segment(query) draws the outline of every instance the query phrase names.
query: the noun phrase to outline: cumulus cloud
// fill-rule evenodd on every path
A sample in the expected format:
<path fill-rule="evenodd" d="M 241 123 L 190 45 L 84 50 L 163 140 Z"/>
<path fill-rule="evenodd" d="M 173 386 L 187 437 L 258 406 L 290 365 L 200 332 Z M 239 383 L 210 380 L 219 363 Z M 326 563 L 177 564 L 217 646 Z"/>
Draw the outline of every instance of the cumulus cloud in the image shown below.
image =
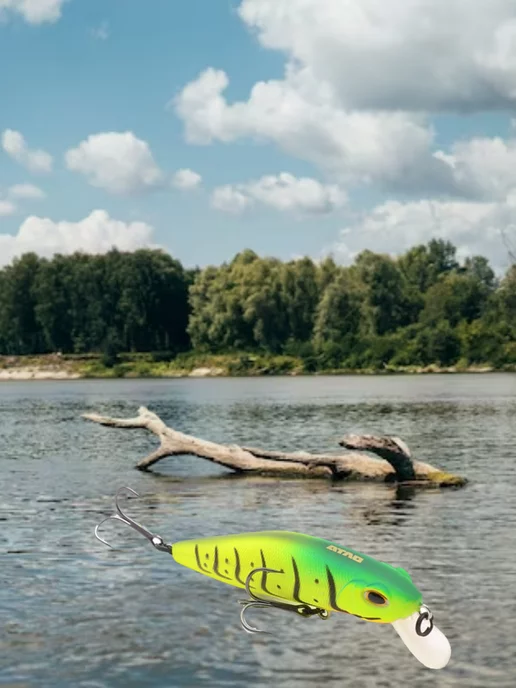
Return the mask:
<path fill-rule="evenodd" d="M 336 185 L 325 185 L 315 179 L 305 177 L 297 178 L 291 174 L 284 172 L 277 176 L 271 175 L 264 176 L 258 180 L 246 184 L 228 185 L 215 189 L 212 196 L 212 204 L 215 208 L 226 212 L 237 213 L 241 212 L 254 203 L 259 203 L 283 212 L 291 212 L 301 214 L 327 214 L 344 205 L 347 199 L 346 194 Z"/>
<path fill-rule="evenodd" d="M 83 174 L 92 186 L 102 188 L 113 194 L 124 195 L 138 193 L 158 187 L 162 182 L 162 174 L 153 157 L 151 150 L 146 142 L 138 138 L 130 131 L 124 132 L 107 132 L 91 135 L 76 147 L 67 151 L 65 155 L 65 161 L 68 169 Z"/>
<path fill-rule="evenodd" d="M 8 17 L 10 13 L 21 16 L 27 23 L 35 25 L 47 22 L 52 23 L 60 19 L 63 6 L 67 0 L 0 0 L 0 20 L 4 16 Z"/>
<path fill-rule="evenodd" d="M 0 264 L 7 264 L 15 257 L 30 251 L 49 258 L 56 253 L 69 254 L 79 250 L 88 253 L 104 253 L 115 247 L 125 251 L 130 251 L 150 245 L 154 227 L 142 222 L 125 222 L 111 218 L 105 210 L 94 210 L 90 215 L 78 222 L 66 221 L 56 221 L 46 218 L 30 216 L 21 225 L 16 235 L 0 234 Z"/>
<path fill-rule="evenodd" d="M 298 178 L 288 173 L 282 173 L 278 176 L 264 176 L 256 182 L 249 183 L 246 190 L 250 196 L 260 202 L 282 211 L 296 211 L 309 213 L 322 214 L 328 213 L 344 205 L 346 201 L 346 194 L 336 185 L 325 185 L 314 179 L 305 177 Z"/>
<path fill-rule="evenodd" d="M 191 169 L 179 169 L 175 174 L 172 181 L 172 185 L 177 188 L 183 190 L 192 190 L 198 188 L 202 181 L 202 176 Z"/>
<path fill-rule="evenodd" d="M 435 155 L 442 156 L 442 160 L 448 164 L 452 172 L 457 191 L 474 198 L 483 199 L 503 200 L 510 191 L 516 188 L 516 139 L 512 138 L 505 140 L 499 137 L 493 138 L 475 138 L 468 141 L 457 142 L 453 145 L 449 154 L 439 152 Z"/>
<path fill-rule="evenodd" d="M 249 207 L 252 203 L 252 199 L 244 192 L 230 185 L 225 185 L 215 189 L 212 194 L 211 199 L 211 204 L 214 209 L 232 214 L 239 214 Z"/>
<path fill-rule="evenodd" d="M 52 156 L 43 150 L 39 149 L 30 149 L 22 134 L 16 130 L 6 129 L 2 134 L 2 147 L 7 154 L 14 160 L 32 172 L 37 173 L 49 173 L 52 169 L 53 161 Z"/>
<path fill-rule="evenodd" d="M 199 145 L 250 138 L 273 143 L 289 154 L 313 163 L 342 185 L 374 184 L 384 191 L 409 193 L 419 197 L 503 198 L 515 184 L 512 161 L 516 144 L 500 139 L 476 139 L 451 146 L 451 150 L 436 151 L 431 116 L 436 113 L 513 109 L 516 102 L 516 20 L 513 0 L 478 0 L 472 13 L 466 0 L 390 0 L 242 0 L 238 9 L 239 15 L 265 48 L 282 52 L 285 56 L 284 78 L 255 83 L 246 99 L 230 103 L 225 94 L 230 81 L 226 72 L 209 67 L 183 88 L 171 103 L 184 126 L 187 141 Z"/>
<path fill-rule="evenodd" d="M 44 198 L 45 196 L 44 192 L 37 186 L 30 184 L 19 184 L 9 187 L 0 198 L 0 217 L 4 217 L 12 215 L 18 212 L 17 201 L 32 200 L 38 200 Z"/>
<path fill-rule="evenodd" d="M 501 202 L 438 201 L 427 199 L 404 203 L 392 200 L 378 206 L 358 217 L 356 221 L 342 230 L 340 240 L 333 249 L 336 256 L 346 263 L 352 262 L 358 253 L 366 248 L 392 254 L 400 254 L 418 243 L 426 243 L 432 238 L 440 238 L 451 241 L 458 248 L 458 255 L 462 258 L 470 255 L 481 254 L 489 258 L 499 271 L 508 268 L 509 259 L 504 236 L 516 238 L 516 193 L 512 192 Z"/>
<path fill-rule="evenodd" d="M 409 111 L 449 111 L 480 110 L 512 106 L 516 101 L 516 20 L 513 0 L 476 0 L 474 13 L 469 0 L 351 0 L 243 0 L 238 9 L 241 19 L 255 32 L 264 47 L 282 51 L 294 69 L 308 71 L 315 80 L 328 83 L 344 106 L 361 109 L 401 109 Z"/>
<path fill-rule="evenodd" d="M 36 186 L 35 185 L 26 183 L 27 184 L 19 184 L 11 186 L 8 190 L 8 196 L 12 198 L 28 200 L 37 200 L 44 199 L 46 195 L 43 190 Z"/>
<path fill-rule="evenodd" d="M 198 144 L 208 144 L 214 141 L 231 142 L 243 137 L 251 137 L 274 142 L 287 152 L 297 157 L 314 163 L 343 182 L 364 182 L 381 181 L 393 184 L 400 182 L 414 184 L 417 177 L 423 185 L 435 186 L 439 177 L 450 177 L 450 171 L 447 165 L 429 153 L 433 134 L 421 118 L 398 112 L 357 112 L 340 109 L 329 91 L 298 80 L 259 82 L 253 88 L 248 100 L 229 104 L 223 94 L 230 81 L 224 71 L 208 68 L 184 88 L 173 102 L 177 113 L 184 122 L 187 141 Z"/>

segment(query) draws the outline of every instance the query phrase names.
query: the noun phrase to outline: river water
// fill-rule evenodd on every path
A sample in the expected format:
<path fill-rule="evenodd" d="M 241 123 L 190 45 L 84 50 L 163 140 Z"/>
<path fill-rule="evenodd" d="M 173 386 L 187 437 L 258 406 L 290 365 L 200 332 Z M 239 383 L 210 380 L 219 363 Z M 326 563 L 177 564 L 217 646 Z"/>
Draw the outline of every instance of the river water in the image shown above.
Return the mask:
<path fill-rule="evenodd" d="M 452 376 L 339 377 L 133 381 L 5 382 L 0 385 L 0 685 L 13 687 L 85 688 L 254 687 L 258 688 L 369 687 L 515 688 L 516 684 L 516 374 Z M 115 491 L 125 484 L 140 492 L 140 499 L 123 500 L 129 514 L 170 541 L 199 536 L 266 529 L 288 529 L 325 537 L 408 570 L 453 646 L 449 667 L 437 672 L 426 669 L 411 656 L 392 628 L 333 613 L 329 620 L 296 618 L 276 610 L 250 610 L 251 622 L 272 631 L 273 635 L 247 635 L 239 625 L 241 592 L 181 567 L 122 524 L 107 523 L 102 533 L 117 547 L 111 551 L 94 538 L 94 526 L 113 511 Z M 292 450 L 337 451 L 337 440 L 347 432 L 396 434 L 404 439 L 417 457 L 468 477 L 471 483 L 462 490 L 401 490 L 389 485 L 331 483 L 327 481 L 239 478 L 197 457 L 166 458 L 150 474 L 133 470 L 137 460 L 155 448 L 155 438 L 144 431 L 107 428 L 82 420 L 81 413 L 92 411 L 118 416 L 134 416 L 139 405 L 149 406 L 175 429 L 217 441 Z"/>

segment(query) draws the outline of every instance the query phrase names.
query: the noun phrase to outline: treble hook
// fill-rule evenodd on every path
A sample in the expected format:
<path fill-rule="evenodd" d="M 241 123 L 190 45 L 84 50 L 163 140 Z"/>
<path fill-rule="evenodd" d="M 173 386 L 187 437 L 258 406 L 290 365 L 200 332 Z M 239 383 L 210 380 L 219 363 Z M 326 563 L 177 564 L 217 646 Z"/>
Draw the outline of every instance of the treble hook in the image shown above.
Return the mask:
<path fill-rule="evenodd" d="M 148 539 L 154 547 L 160 551 L 171 553 L 172 549 L 171 545 L 165 543 L 161 536 L 154 534 L 122 512 L 122 511 L 118 503 L 118 498 L 121 491 L 126 490 L 138 497 L 140 495 L 129 487 L 121 487 L 117 492 L 115 500 L 115 504 L 117 513 L 107 517 L 98 524 L 95 529 L 95 537 L 101 542 L 109 547 L 113 548 L 109 543 L 98 535 L 98 530 L 102 524 L 109 520 L 118 520 L 134 529 Z"/>
<path fill-rule="evenodd" d="M 251 626 L 245 617 L 245 613 L 250 607 L 271 608 L 277 608 L 286 611 L 297 613 L 305 618 L 317 615 L 322 619 L 328 619 L 329 613 L 327 610 L 305 604 L 295 605 L 270 601 L 256 596 L 250 588 L 250 583 L 253 576 L 256 572 L 279 573 L 284 572 L 267 568 L 254 568 L 248 575 L 245 582 L 245 587 L 247 592 L 252 599 L 239 602 L 243 605 L 240 616 L 242 626 L 247 633 L 259 633 L 272 634 L 268 631 L 262 630 Z"/>

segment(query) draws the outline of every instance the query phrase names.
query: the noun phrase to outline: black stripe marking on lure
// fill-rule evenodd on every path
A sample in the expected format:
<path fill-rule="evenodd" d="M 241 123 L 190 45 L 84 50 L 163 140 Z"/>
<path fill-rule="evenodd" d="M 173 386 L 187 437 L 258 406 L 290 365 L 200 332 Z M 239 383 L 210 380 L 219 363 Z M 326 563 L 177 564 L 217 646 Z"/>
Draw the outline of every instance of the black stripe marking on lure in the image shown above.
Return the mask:
<path fill-rule="evenodd" d="M 219 565 L 219 557 L 218 548 L 216 545 L 214 553 L 214 557 L 213 572 L 218 576 L 223 579 L 227 580 L 231 580 L 230 578 L 220 573 L 218 569 Z"/>
<path fill-rule="evenodd" d="M 204 570 L 203 566 L 200 559 L 199 551 L 199 547 L 196 543 L 195 548 L 195 552 L 196 560 L 199 570 L 202 571 Z"/>
<path fill-rule="evenodd" d="M 300 580 L 299 573 L 296 561 L 292 556 L 292 562 L 295 580 L 294 584 L 293 597 L 298 603 L 307 604 L 299 597 L 300 587 Z"/>
<path fill-rule="evenodd" d="M 282 595 L 279 595 L 267 589 L 267 578 L 268 574 L 267 570 L 262 572 L 261 586 L 262 590 L 267 594 L 271 596 L 281 598 L 279 599 L 284 599 Z M 261 560 L 263 569 L 267 567 L 267 566 L 263 550 L 260 549 Z M 283 571 L 280 572 L 283 573 Z"/>
<path fill-rule="evenodd" d="M 371 621 L 381 620 L 380 617 L 365 617 L 355 614 L 353 614 L 348 611 L 341 608 L 337 605 L 336 596 L 336 588 L 334 579 L 332 574 L 328 566 L 326 566 L 326 570 L 328 583 L 329 593 L 329 598 L 330 604 L 334 610 L 346 613 L 354 616 L 361 619 Z"/>
<path fill-rule="evenodd" d="M 239 554 L 236 548 L 237 547 L 234 547 L 235 559 L 236 559 L 235 572 L 235 577 L 239 583 L 240 583 L 245 586 L 245 581 L 242 580 L 240 576 L 241 567 Z"/>
<path fill-rule="evenodd" d="M 261 587 L 263 591 L 267 594 L 273 594 L 267 588 L 267 571 L 263 571 L 262 574 L 261 583 Z M 262 549 L 260 549 L 261 560 L 263 569 L 264 568 L 266 568 L 266 562 L 264 554 Z"/>
<path fill-rule="evenodd" d="M 349 613 L 345 610 L 339 607 L 337 603 L 336 596 L 336 588 L 334 579 L 332 574 L 328 566 L 326 566 L 326 571 L 328 584 L 330 605 L 334 610 Z"/>

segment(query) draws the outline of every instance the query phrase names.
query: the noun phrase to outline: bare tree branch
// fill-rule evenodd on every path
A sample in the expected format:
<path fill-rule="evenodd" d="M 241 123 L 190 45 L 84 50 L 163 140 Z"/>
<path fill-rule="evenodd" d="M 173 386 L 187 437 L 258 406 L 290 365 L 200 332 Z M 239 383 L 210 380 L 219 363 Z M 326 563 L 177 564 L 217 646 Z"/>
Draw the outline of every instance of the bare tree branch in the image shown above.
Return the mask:
<path fill-rule="evenodd" d="M 368 435 L 357 435 L 351 434 L 344 437 L 339 443 L 340 446 L 350 449 L 373 452 L 390 463 L 393 467 L 397 475 L 399 481 L 412 481 L 416 479 L 415 468 L 408 448 L 404 442 L 400 439 L 395 437 L 379 437 Z"/>
<path fill-rule="evenodd" d="M 144 428 L 158 436 L 161 446 L 137 464 L 138 470 L 147 470 L 154 464 L 167 456 L 194 455 L 240 473 L 268 474 L 304 477 L 331 477 L 341 479 L 372 480 L 424 483 L 438 485 L 462 485 L 466 482 L 463 478 L 446 473 L 428 464 L 412 461 L 408 448 L 400 438 L 350 435 L 340 441 L 340 445 L 357 451 L 338 455 L 324 454 L 313 454 L 303 451 L 291 453 L 230 445 L 219 444 L 182 433 L 169 427 L 155 414 L 144 407 L 140 407 L 137 417 L 128 419 L 111 418 L 94 413 L 83 414 L 83 418 L 106 426 L 124 428 Z M 381 459 L 361 455 L 358 451 L 369 451 L 377 454 Z"/>

